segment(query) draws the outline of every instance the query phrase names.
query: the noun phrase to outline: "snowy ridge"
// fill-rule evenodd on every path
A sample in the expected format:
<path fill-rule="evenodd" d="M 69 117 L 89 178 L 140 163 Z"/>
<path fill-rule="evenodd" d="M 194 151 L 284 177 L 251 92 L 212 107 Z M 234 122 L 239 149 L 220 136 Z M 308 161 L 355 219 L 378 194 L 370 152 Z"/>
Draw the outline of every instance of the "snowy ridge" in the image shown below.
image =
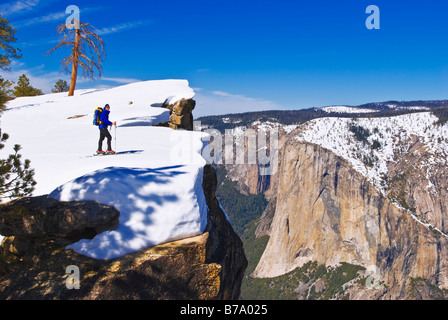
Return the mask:
<path fill-rule="evenodd" d="M 299 126 L 299 125 L 292 124 L 294 125 L 283 125 L 277 122 L 265 121 L 267 122 L 256 121 L 251 124 L 251 127 L 255 127 L 259 130 L 265 133 L 268 133 L 277 130 L 283 129 L 286 133 L 290 133 L 291 132 Z"/>
<path fill-rule="evenodd" d="M 394 161 L 395 151 L 405 152 L 411 145 L 411 136 L 417 136 L 423 142 L 429 153 L 433 155 L 428 162 L 420 162 L 419 167 L 426 169 L 427 177 L 431 176 L 431 169 L 434 164 L 448 165 L 448 125 L 436 126 L 438 118 L 429 112 L 422 112 L 386 118 L 360 118 L 356 119 L 342 118 L 322 118 L 312 120 L 302 126 L 303 130 L 295 137 L 298 141 L 305 141 L 319 145 L 329 150 L 348 161 L 355 170 L 367 178 L 377 190 L 386 196 L 384 178 L 388 172 L 387 162 Z M 361 127 L 369 130 L 370 134 L 365 142 L 357 140 L 351 128 Z M 416 221 L 429 228 L 430 227 L 438 231 L 446 237 L 448 236 L 429 224 L 418 219 L 411 211 L 407 210 Z M 393 203 L 399 207 L 404 210 L 398 203 Z M 372 149 L 375 142 L 377 147 Z M 427 188 L 431 190 L 431 184 Z"/>
<path fill-rule="evenodd" d="M 331 106 L 327 107 L 320 108 L 320 110 L 321 110 L 328 113 L 372 113 L 380 111 L 378 110 L 364 108 L 361 108 L 345 106 Z"/>
<path fill-rule="evenodd" d="M 400 106 L 393 104 L 388 104 L 387 106 L 392 109 L 399 110 L 408 110 L 412 111 L 413 110 L 429 111 L 430 109 L 429 107 L 419 106 Z"/>
<path fill-rule="evenodd" d="M 166 108 L 150 107 L 168 100 L 171 104 L 183 98 L 189 99 L 195 95 L 185 79 L 141 82 L 105 90 L 83 90 L 75 92 L 75 97 L 67 97 L 66 93 L 16 99 L 8 103 L 7 108 L 1 119 L 1 129 L 11 136 L 0 156 L 4 158 L 10 153 L 14 144 L 21 144 L 23 159 L 30 159 L 37 183 L 34 196 L 49 194 L 53 198 L 62 201 L 76 201 L 91 200 L 116 207 L 120 212 L 120 225 L 116 230 L 103 233 L 92 240 L 83 240 L 69 247 L 80 253 L 96 259 L 110 259 L 175 239 L 184 238 L 202 233 L 206 226 L 208 208 L 202 188 L 203 167 L 207 164 L 201 153 L 208 140 L 208 134 L 200 132 L 174 131 L 168 128 L 151 126 L 168 120 L 170 113 Z M 118 151 L 130 152 L 122 155 L 99 157 L 91 157 L 98 148 L 99 130 L 93 124 L 93 111 L 98 106 L 104 106 L 107 102 L 111 107 L 110 121 L 118 123 L 118 127 L 110 130 Z"/>
<path fill-rule="evenodd" d="M 341 106 L 327 106 L 329 107 L 316 108 L 314 109 L 323 111 L 327 113 L 352 114 L 363 114 L 380 112 L 382 110 L 378 109 L 365 107 Z M 394 104 L 382 104 L 382 108 L 387 110 L 394 110 L 423 111 L 430 111 L 431 108 L 423 106 L 402 106 Z"/>
<path fill-rule="evenodd" d="M 268 135 L 281 130 L 285 131 L 285 133 L 289 133 L 296 129 L 300 125 L 284 125 L 280 123 L 268 121 L 264 122 L 259 121 L 255 121 L 248 126 L 238 126 L 232 129 L 227 129 L 227 134 L 229 134 L 235 138 L 235 143 L 238 145 L 242 144 L 242 138 L 247 134 L 247 130 L 250 129 L 255 130 L 251 132 L 262 133 Z"/>

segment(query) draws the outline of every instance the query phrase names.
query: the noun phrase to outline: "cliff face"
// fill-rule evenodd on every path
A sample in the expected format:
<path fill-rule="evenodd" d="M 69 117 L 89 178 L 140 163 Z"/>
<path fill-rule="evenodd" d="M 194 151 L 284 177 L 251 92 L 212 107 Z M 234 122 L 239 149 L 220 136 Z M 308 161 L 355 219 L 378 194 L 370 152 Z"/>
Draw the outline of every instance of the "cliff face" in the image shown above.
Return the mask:
<path fill-rule="evenodd" d="M 396 161 L 390 163 L 388 167 L 388 181 L 387 196 L 396 201 L 403 207 L 407 208 L 417 217 L 422 221 L 431 225 L 447 235 L 448 231 L 448 168 L 446 164 L 446 154 L 434 154 L 428 151 L 428 147 L 420 137 L 413 136 L 407 141 L 406 148 L 400 152 L 398 149 L 395 154 Z"/>
<path fill-rule="evenodd" d="M 203 187 L 209 209 L 207 231 L 202 235 L 153 247 L 112 260 L 97 260 L 86 257 L 64 247 L 80 238 L 91 237 L 104 230 L 106 224 L 112 229 L 116 223 L 117 211 L 98 204 L 89 204 L 90 208 L 99 206 L 103 219 L 90 219 L 97 224 L 92 226 L 88 220 L 78 218 L 86 216 L 85 204 L 55 203 L 47 198 L 29 199 L 0 208 L 12 218 L 2 222 L 2 231 L 7 236 L 2 244 L 0 276 L 0 299 L 121 300 L 223 299 L 238 299 L 242 280 L 247 263 L 241 241 L 233 230 L 215 197 L 216 177 L 214 170 L 208 165 L 204 170 Z M 69 289 L 65 282 L 73 278 L 70 270 L 74 265 L 79 271 L 79 289 Z M 72 210 L 71 215 L 67 215 L 67 208 L 84 206 L 82 210 Z M 54 207 L 59 212 L 60 222 L 56 223 Z M 33 227 L 37 220 L 46 223 L 39 222 L 37 227 Z M 40 202 L 40 210 L 35 206 Z M 52 230 L 64 230 L 57 233 Z M 75 229 L 73 221 L 77 221 Z"/>
<path fill-rule="evenodd" d="M 256 194 L 263 193 L 268 201 L 276 197 L 278 184 L 279 160 L 282 156 L 282 152 L 288 133 L 297 126 L 292 126 L 293 128 L 284 127 L 273 123 L 261 124 L 260 122 L 256 122 L 244 129 L 238 128 L 233 130 L 232 133 L 235 138 L 235 152 L 239 143 L 244 143 L 244 149 L 246 151 L 244 164 L 229 164 L 224 161 L 228 178 L 233 181 L 237 181 L 237 186 L 239 191 L 244 194 Z M 249 164 L 247 158 L 248 150 L 251 146 L 247 137 L 249 131 L 254 133 L 257 142 L 256 151 L 263 147 L 260 144 L 259 137 L 260 133 L 265 135 L 267 140 L 266 145 L 269 151 L 270 157 L 273 150 L 277 150 L 277 157 L 271 159 L 276 160 L 269 163 L 272 174 L 262 175 L 263 165 L 261 165 L 258 156 L 256 159 L 257 164 Z M 273 132 L 277 134 L 277 141 L 271 143 L 270 139 Z M 225 143 L 225 139 L 223 139 L 223 152 L 229 147 Z"/>
<path fill-rule="evenodd" d="M 446 236 L 432 230 L 413 218 L 409 212 L 398 208 L 373 186 L 366 177 L 354 170 L 349 162 L 318 145 L 291 139 L 285 145 L 278 175 L 277 203 L 269 243 L 253 275 L 257 277 L 274 277 L 288 272 L 311 261 L 330 266 L 345 262 L 376 269 L 381 282 L 386 284 L 372 295 L 376 298 L 406 298 L 411 279 L 423 278 L 442 288 L 448 288 L 448 242 Z M 353 297 L 363 295 L 359 292 L 368 290 L 364 287 L 353 293 Z"/>

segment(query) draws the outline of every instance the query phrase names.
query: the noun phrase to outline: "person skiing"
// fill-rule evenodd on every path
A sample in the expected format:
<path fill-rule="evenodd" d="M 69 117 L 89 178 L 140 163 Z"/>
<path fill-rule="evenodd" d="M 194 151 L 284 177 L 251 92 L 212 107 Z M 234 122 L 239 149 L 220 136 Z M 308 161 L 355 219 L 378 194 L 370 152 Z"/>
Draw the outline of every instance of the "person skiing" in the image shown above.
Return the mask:
<path fill-rule="evenodd" d="M 115 151 L 112 150 L 112 137 L 108 130 L 109 125 L 110 126 L 116 126 L 116 122 L 113 123 L 109 120 L 110 108 L 109 104 L 106 104 L 106 105 L 100 116 L 100 123 L 99 128 L 100 132 L 100 136 L 97 154 L 115 154 Z M 108 144 L 107 153 L 103 151 L 102 150 L 103 142 L 107 137 L 107 146 Z"/>

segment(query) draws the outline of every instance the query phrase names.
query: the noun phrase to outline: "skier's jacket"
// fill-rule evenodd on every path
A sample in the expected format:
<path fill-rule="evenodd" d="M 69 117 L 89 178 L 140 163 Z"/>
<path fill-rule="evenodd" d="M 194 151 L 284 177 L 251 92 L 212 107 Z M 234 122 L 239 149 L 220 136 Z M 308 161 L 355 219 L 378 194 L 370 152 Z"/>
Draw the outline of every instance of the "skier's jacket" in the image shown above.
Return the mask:
<path fill-rule="evenodd" d="M 107 128 L 108 126 L 112 126 L 113 123 L 109 120 L 109 117 L 110 111 L 104 109 L 101 114 L 100 118 L 100 122 L 99 129 Z"/>

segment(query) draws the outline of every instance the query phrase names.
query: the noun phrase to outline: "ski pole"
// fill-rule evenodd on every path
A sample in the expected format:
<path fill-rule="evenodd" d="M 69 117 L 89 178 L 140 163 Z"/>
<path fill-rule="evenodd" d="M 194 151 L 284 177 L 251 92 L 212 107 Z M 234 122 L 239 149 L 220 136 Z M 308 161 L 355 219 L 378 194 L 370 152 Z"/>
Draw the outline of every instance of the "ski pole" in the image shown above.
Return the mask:
<path fill-rule="evenodd" d="M 117 150 L 117 126 L 115 123 L 115 150 Z"/>

